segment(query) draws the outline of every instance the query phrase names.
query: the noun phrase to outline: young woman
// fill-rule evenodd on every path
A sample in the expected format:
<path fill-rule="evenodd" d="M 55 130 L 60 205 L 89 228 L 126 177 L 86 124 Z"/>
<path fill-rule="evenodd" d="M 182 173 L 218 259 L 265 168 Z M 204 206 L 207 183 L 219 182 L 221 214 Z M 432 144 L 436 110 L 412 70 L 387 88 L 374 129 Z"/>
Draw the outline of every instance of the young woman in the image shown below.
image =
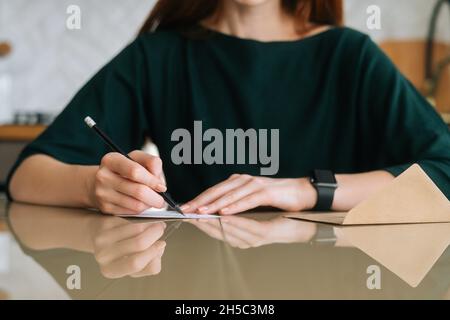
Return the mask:
<path fill-rule="evenodd" d="M 450 197 L 450 132 L 440 117 L 367 36 L 351 29 L 341 27 L 341 1 L 323 0 L 193 0 L 189 1 L 159 0 L 138 37 L 86 84 L 49 128 L 23 151 L 10 176 L 9 192 L 12 199 L 30 203 L 98 208 L 106 213 L 119 214 L 136 213 L 150 207 L 160 207 L 165 204 L 156 191 L 169 190 L 175 199 L 185 203 L 183 210 L 190 212 L 232 214 L 262 206 L 268 206 L 294 211 L 316 208 L 339 210 L 348 210 L 388 183 L 413 163 L 418 163 L 446 195 Z M 177 142 L 171 141 L 171 134 L 179 127 L 193 132 L 194 121 L 201 121 L 204 129 L 215 128 L 223 132 L 228 129 L 279 129 L 279 170 L 273 177 L 259 176 L 260 165 L 246 164 L 173 164 L 170 152 Z M 109 150 L 82 121 L 88 114 L 137 162 Z M 321 189 L 310 182 L 310 171 L 324 168 L 325 177 L 315 177 L 320 182 L 332 182 L 334 174 L 338 188 Z M 159 148 L 161 159 L 138 151 L 149 137 Z"/>

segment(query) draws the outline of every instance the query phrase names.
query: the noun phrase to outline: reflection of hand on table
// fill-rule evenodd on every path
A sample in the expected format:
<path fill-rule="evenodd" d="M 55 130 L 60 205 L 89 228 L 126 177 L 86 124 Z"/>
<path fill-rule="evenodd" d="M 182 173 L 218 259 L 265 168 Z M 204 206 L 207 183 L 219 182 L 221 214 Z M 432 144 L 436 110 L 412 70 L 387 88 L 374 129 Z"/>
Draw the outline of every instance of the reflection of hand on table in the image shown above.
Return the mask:
<path fill-rule="evenodd" d="M 100 269 L 103 275 L 108 278 L 120 278 L 125 276 L 140 277 L 155 275 L 161 271 L 161 259 L 165 249 L 166 242 L 159 239 L 163 236 L 166 226 L 165 222 L 134 223 L 121 218 L 113 217 L 107 217 L 104 219 L 95 221 L 91 229 L 93 236 L 94 256 L 100 266 Z"/>
<path fill-rule="evenodd" d="M 252 247 L 257 247 L 269 244 L 277 243 L 307 242 L 315 235 L 316 229 L 316 224 L 308 222 L 278 217 L 274 219 L 266 221 L 260 221 L 249 218 L 238 216 L 229 216 L 220 220 L 211 220 L 191 221 L 195 226 L 207 234 L 212 237 L 226 242 L 234 247 L 245 249 Z"/>
<path fill-rule="evenodd" d="M 99 264 L 101 271 L 105 277 L 116 278 L 128 275 L 136 277 L 158 274 L 161 269 L 161 259 L 165 246 L 165 242 L 161 240 L 166 226 L 164 222 L 152 222 L 138 223 L 129 221 L 122 218 L 94 213 L 86 210 L 41 206 L 36 206 L 18 203 L 11 203 L 8 212 L 8 218 L 17 239 L 25 246 L 33 250 L 47 250 L 62 248 L 84 252 L 92 253 Z"/>

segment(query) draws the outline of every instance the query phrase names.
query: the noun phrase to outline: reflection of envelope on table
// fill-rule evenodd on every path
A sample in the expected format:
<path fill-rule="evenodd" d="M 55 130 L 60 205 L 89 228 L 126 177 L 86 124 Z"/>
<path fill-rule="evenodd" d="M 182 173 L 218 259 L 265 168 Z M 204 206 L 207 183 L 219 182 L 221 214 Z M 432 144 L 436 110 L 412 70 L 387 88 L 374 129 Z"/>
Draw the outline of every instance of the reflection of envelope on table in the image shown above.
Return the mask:
<path fill-rule="evenodd" d="M 407 223 L 421 223 L 450 222 L 450 203 L 446 197 L 420 167 L 419 165 L 414 164 L 390 183 L 389 185 L 376 193 L 368 199 L 364 201 L 348 212 L 320 213 L 295 213 L 284 215 L 286 217 L 310 221 L 342 225 L 396 224 Z"/>
<path fill-rule="evenodd" d="M 399 277 L 413 287 L 417 287 L 441 256 L 450 243 L 450 223 L 431 223 L 429 224 L 398 224 L 370 226 L 355 226 L 335 227 L 341 232 L 341 236 L 350 243 L 377 261 Z"/>

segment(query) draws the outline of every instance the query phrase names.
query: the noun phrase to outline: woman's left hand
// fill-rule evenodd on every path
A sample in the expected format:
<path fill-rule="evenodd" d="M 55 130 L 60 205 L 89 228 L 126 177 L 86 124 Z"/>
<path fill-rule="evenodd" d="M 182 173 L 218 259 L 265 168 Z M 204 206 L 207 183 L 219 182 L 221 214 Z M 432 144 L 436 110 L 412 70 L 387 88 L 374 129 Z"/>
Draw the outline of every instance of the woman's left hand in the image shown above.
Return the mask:
<path fill-rule="evenodd" d="M 236 248 L 245 249 L 276 243 L 305 243 L 310 241 L 316 233 L 317 227 L 315 223 L 293 219 L 287 219 L 280 216 L 270 220 L 260 220 L 239 216 L 230 216 L 219 219 L 210 219 L 190 220 L 189 222 L 213 238 L 223 241 Z"/>
<path fill-rule="evenodd" d="M 297 211 L 308 210 L 314 206 L 316 199 L 316 192 L 310 182 L 305 178 L 295 178 L 283 179 L 263 177 L 257 177 L 248 175 L 234 174 L 226 180 L 208 189 L 192 200 L 183 205 L 181 208 L 184 212 L 197 212 L 203 214 L 219 213 L 225 215 L 230 215 L 245 211 L 262 206 L 268 206 L 277 208 L 288 211 Z"/>

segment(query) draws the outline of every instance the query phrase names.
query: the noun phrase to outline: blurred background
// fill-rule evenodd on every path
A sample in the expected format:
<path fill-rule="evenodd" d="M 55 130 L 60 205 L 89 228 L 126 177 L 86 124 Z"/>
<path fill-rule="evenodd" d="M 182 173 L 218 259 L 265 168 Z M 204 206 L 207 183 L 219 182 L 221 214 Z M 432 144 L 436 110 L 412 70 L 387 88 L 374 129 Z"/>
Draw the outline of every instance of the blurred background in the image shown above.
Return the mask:
<path fill-rule="evenodd" d="M 0 0 L 0 194 L 3 189 L 6 174 L 17 155 L 26 143 L 36 137 L 88 79 L 134 38 L 138 29 L 154 4 L 155 0 Z M 450 0 L 344 0 L 346 25 L 369 34 L 391 58 L 408 79 L 430 100 L 446 121 L 450 122 Z M 66 296 L 44 272 L 41 279 L 31 281 L 20 276 L 23 268 L 40 268 L 31 260 L 22 260 L 19 247 L 10 241 L 7 229 L 1 218 L 5 207 L 0 202 L 0 298 L 32 298 L 32 290 L 48 290 L 55 295 L 55 290 L 60 290 L 61 298 Z M 69 15 L 68 8 L 74 5 L 80 7 L 81 21 L 80 29 L 70 29 L 65 25 Z M 367 21 L 370 15 L 366 9 L 374 5 L 380 8 L 381 29 L 368 28 Z M 13 293 L 11 282 L 23 282 L 23 287 L 15 285 Z"/>

